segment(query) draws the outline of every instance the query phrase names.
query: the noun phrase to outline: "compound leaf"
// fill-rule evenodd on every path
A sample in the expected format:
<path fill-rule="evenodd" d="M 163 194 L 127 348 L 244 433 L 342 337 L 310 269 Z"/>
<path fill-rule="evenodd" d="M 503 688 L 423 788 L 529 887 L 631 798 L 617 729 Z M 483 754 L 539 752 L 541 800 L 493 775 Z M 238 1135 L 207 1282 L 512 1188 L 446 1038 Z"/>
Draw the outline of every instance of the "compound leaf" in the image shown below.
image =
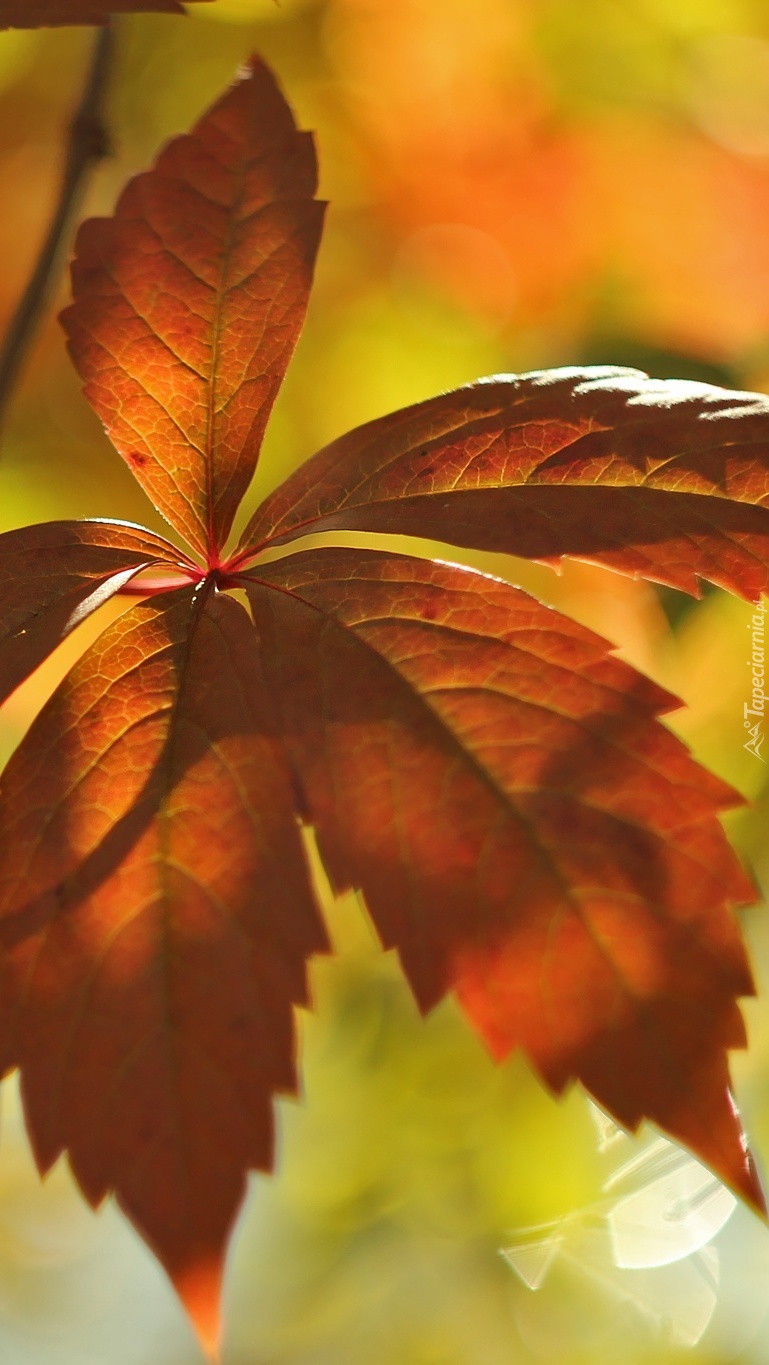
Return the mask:
<path fill-rule="evenodd" d="M 66 1150 L 83 1191 L 95 1205 L 110 1188 L 168 1269 L 207 1344 L 216 1339 L 222 1259 L 249 1167 L 269 1168 L 273 1142 L 272 1096 L 296 1087 L 292 1008 L 306 999 L 306 958 L 327 948 L 307 869 L 299 822 L 312 823 L 333 885 L 361 887 L 384 945 L 395 947 L 423 1011 L 453 990 L 495 1057 L 522 1046 L 554 1092 L 578 1078 L 623 1125 L 653 1117 L 759 1209 L 763 1199 L 728 1090 L 727 1049 L 745 1044 L 737 1000 L 753 988 L 733 909 L 755 897 L 717 821 L 737 794 L 701 769 L 658 718 L 678 702 L 613 657 L 606 642 L 501 581 L 457 567 L 377 551 L 328 548 L 274 558 L 274 548 L 308 533 L 357 530 L 414 535 L 556 563 L 567 553 L 694 592 L 704 578 L 754 599 L 769 586 L 769 399 L 613 369 L 556 371 L 484 381 L 370 423 L 330 444 L 265 501 L 230 557 L 224 548 L 305 313 L 321 226 L 315 155 L 265 67 L 255 59 L 239 82 L 124 192 L 113 219 L 83 225 L 73 272 L 75 300 L 62 319 L 86 393 L 139 482 L 195 553 L 195 563 L 157 535 L 116 522 L 57 523 L 0 537 L 0 696 L 6 695 L 88 613 L 121 589 L 153 595 L 123 615 L 84 656 L 43 710 L 0 780 L 0 1067 L 20 1066 L 27 1123 L 41 1170 Z M 252 615 L 226 593 L 246 589 Z M 152 564 L 165 574 L 128 581 Z"/>

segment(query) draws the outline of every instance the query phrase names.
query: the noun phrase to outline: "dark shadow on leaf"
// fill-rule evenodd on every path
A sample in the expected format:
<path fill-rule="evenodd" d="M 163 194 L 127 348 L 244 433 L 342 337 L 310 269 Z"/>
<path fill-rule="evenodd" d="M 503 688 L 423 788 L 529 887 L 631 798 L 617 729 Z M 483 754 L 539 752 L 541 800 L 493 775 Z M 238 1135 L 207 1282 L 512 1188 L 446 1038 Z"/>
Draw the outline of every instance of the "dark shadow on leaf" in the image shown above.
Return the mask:
<path fill-rule="evenodd" d="M 654 488 L 530 483 L 524 486 L 463 491 L 431 496 L 400 498 L 396 501 L 352 508 L 321 518 L 311 530 L 344 530 L 391 532 L 440 540 L 447 544 L 510 554 L 551 563 L 567 554 L 696 594 L 701 577 L 753 600 L 769 588 L 769 508 L 706 495 L 676 493 Z"/>

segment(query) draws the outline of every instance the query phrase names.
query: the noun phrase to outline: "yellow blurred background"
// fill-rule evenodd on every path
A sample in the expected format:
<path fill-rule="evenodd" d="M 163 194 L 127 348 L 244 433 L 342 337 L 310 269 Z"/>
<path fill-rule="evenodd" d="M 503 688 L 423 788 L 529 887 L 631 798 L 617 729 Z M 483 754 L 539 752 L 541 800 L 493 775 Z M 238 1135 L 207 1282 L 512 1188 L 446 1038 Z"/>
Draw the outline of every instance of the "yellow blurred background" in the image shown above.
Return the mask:
<path fill-rule="evenodd" d="M 485 374 L 565 364 L 615 362 L 742 387 L 769 387 L 769 12 L 764 0 L 212 0 L 185 18 L 150 16 L 120 20 L 108 111 L 114 154 L 91 179 L 85 212 L 107 213 L 126 177 L 145 166 L 165 138 L 188 127 L 254 49 L 274 66 L 303 125 L 318 131 L 323 193 L 332 202 L 308 324 L 268 436 L 253 495 L 263 494 L 319 445 L 356 423 Z M 231 1250 L 224 1365 L 600 1365 L 611 1362 L 765 1365 L 769 1355 L 769 1232 L 740 1208 L 710 1246 L 702 1332 L 693 1347 L 681 1345 L 680 1314 L 694 1303 L 688 1260 L 647 1275 L 611 1267 L 601 1199 L 608 1167 L 584 1096 L 549 1097 L 519 1058 L 495 1069 L 450 1002 L 421 1022 L 392 954 L 381 954 L 358 900 L 325 898 L 338 956 L 313 964 L 315 1011 L 300 1017 L 305 1094 L 279 1104 L 280 1160 L 277 1178 L 256 1177 Z M 201 1365 L 200 1351 L 161 1270 L 113 1207 L 91 1214 L 62 1164 L 40 1185 L 27 1149 L 15 1081 L 5 1081 L 0 1159 L 0 1361 L 9 1365 Z M 705 762 L 751 799 L 727 823 L 760 880 L 769 879 L 767 770 L 743 749 L 742 704 L 748 695 L 747 605 L 711 592 L 699 603 L 580 564 L 552 571 L 481 554 L 465 560 L 510 578 L 598 630 L 689 705 L 669 721 Z M 163 529 L 82 399 L 54 314 L 67 297 L 63 279 L 6 417 L 0 461 L 0 529 L 63 516 L 118 516 Z M 31 266 L 54 196 L 66 125 L 81 88 L 94 33 L 81 29 L 0 35 L 0 329 L 11 312 Z M 738 1095 L 760 1164 L 769 1172 L 769 1003 L 746 1003 L 752 1051 L 734 1058 Z M 561 1250 L 541 1288 L 533 1293 L 498 1253 L 523 1227 L 555 1222 Z M 0 713 L 0 747 L 5 758 L 90 630 L 89 624 Z M 769 929 L 761 909 L 744 915 L 760 986 L 769 989 Z"/>

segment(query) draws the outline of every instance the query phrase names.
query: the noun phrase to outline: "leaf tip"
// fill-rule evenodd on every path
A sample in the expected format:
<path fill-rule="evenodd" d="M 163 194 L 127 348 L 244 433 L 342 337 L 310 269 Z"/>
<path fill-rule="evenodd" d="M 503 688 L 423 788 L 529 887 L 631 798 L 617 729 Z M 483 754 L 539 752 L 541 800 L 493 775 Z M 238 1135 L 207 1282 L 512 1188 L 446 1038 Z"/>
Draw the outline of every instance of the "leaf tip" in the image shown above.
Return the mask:
<path fill-rule="evenodd" d="M 752 1210 L 765 1223 L 769 1222 L 769 1210 L 766 1193 L 757 1165 L 745 1134 L 741 1126 L 739 1112 L 730 1097 L 736 1122 L 739 1126 L 741 1139 L 742 1159 L 731 1183 L 736 1193 L 741 1196 Z"/>
<path fill-rule="evenodd" d="M 765 1223 L 769 1220 L 766 1193 L 736 1104 L 730 1090 L 721 1091 L 721 1101 L 710 1110 L 708 1126 L 698 1133 L 670 1133 L 676 1138 L 685 1142 L 699 1159 L 703 1160 L 751 1209 Z"/>
<path fill-rule="evenodd" d="M 221 1303 L 224 1262 L 223 1254 L 213 1254 L 207 1257 L 171 1270 L 170 1277 L 190 1320 L 196 1335 L 205 1353 L 213 1365 L 218 1365 L 220 1359 L 222 1318 L 221 1313 Z"/>
<path fill-rule="evenodd" d="M 749 1149 L 746 1153 L 746 1160 L 747 1176 L 745 1188 L 745 1197 L 749 1205 L 764 1222 L 769 1222 L 769 1210 L 767 1203 L 766 1194 L 752 1153 Z"/>

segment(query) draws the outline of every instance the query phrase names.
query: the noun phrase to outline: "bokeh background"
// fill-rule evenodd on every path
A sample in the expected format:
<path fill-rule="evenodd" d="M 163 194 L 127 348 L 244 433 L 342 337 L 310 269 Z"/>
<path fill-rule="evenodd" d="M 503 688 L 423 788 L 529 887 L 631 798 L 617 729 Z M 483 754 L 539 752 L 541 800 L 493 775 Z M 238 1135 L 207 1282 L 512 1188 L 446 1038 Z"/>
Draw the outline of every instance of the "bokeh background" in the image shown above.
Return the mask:
<path fill-rule="evenodd" d="M 304 126 L 318 130 L 324 193 L 332 202 L 308 324 L 270 429 L 253 496 L 265 492 L 318 446 L 352 425 L 484 374 L 577 363 L 633 363 L 655 374 L 769 388 L 769 12 L 764 0 L 231 0 L 213 0 L 184 19 L 148 15 L 116 22 L 117 53 L 108 106 L 114 154 L 91 179 L 84 212 L 108 213 L 118 190 L 167 137 L 188 127 L 254 48 L 274 65 Z M 516 1362 L 760 1365 L 769 1358 L 769 1232 L 739 1209 L 711 1247 L 708 1324 L 695 1347 L 680 1346 L 680 1319 L 693 1293 L 689 1261 L 647 1275 L 612 1269 L 604 1224 L 594 1209 L 608 1166 L 580 1091 L 555 1101 L 517 1058 L 495 1069 L 450 1002 L 420 1021 L 393 955 L 381 953 L 359 901 L 325 899 L 338 955 L 313 964 L 314 1012 L 300 1015 L 304 1096 L 279 1103 L 280 1161 L 276 1178 L 257 1177 L 231 1248 L 224 1365 L 511 1365 Z M 40 1185 L 28 1150 L 13 1077 L 4 1082 L 0 1175 L 0 1359 L 22 1365 L 201 1365 L 202 1355 L 163 1274 L 115 1209 L 87 1210 L 63 1163 Z M 767 768 L 743 750 L 749 607 L 714 591 L 699 603 L 580 564 L 554 573 L 502 557 L 463 558 L 514 580 L 611 638 L 627 658 L 681 696 L 688 706 L 668 720 L 703 760 L 750 800 L 727 823 L 761 884 L 769 879 Z M 108 515 L 159 524 L 82 398 L 54 317 L 67 295 L 63 277 L 4 421 L 0 468 L 0 529 L 62 516 Z M 94 34 L 82 29 L 0 35 L 0 328 L 26 279 L 54 197 L 67 121 L 77 100 Z M 739 1099 L 759 1162 L 769 1171 L 769 926 L 760 907 L 743 916 L 764 998 L 745 1003 L 752 1049 L 734 1061 Z M 525 1226 L 558 1222 L 563 1248 L 542 1288 L 533 1294 L 497 1253 Z M 92 629 L 87 625 L 0 712 L 0 747 L 5 758 Z"/>

